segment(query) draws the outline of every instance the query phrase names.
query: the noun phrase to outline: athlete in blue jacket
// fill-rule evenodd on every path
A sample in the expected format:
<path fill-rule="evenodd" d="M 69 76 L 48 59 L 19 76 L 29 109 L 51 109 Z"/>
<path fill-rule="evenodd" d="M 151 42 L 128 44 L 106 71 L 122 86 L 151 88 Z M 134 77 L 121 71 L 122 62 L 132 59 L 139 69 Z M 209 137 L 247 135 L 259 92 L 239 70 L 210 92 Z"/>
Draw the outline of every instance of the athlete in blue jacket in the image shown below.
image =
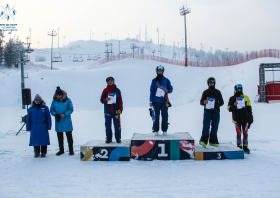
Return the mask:
<path fill-rule="evenodd" d="M 151 108 L 153 105 L 155 112 L 156 118 L 154 123 L 153 126 L 153 131 L 155 135 L 158 135 L 159 127 L 159 120 L 160 112 L 161 110 L 162 118 L 162 127 L 163 135 L 167 135 L 168 123 L 168 107 L 170 104 L 168 98 L 168 93 L 172 93 L 173 89 L 173 88 L 169 80 L 163 76 L 164 71 L 164 67 L 160 65 L 156 69 L 157 76 L 154 80 L 153 78 L 150 89 L 150 104 Z"/>
<path fill-rule="evenodd" d="M 67 97 L 67 93 L 63 90 L 61 90 L 59 86 L 57 89 L 53 97 L 53 99 L 50 110 L 51 114 L 56 117 L 55 122 L 55 129 L 57 133 L 58 140 L 60 151 L 55 155 L 60 155 L 64 153 L 64 143 L 63 132 L 66 132 L 67 140 L 68 140 L 69 152 L 70 155 L 74 155 L 73 144 L 73 139 L 72 134 L 73 128 L 71 119 L 71 115 L 73 112 L 73 105 L 71 100 Z"/>
<path fill-rule="evenodd" d="M 35 158 L 39 157 L 41 151 L 41 157 L 45 157 L 45 156 L 47 152 L 47 145 L 50 145 L 50 141 L 49 134 L 48 130 L 51 130 L 51 124 L 52 126 L 51 119 L 49 109 L 46 105 L 45 101 L 43 100 L 39 94 L 38 93 L 35 97 L 31 107 L 28 109 L 28 113 L 26 119 L 26 130 L 31 132 L 30 133 L 30 142 L 29 146 L 34 146 Z"/>

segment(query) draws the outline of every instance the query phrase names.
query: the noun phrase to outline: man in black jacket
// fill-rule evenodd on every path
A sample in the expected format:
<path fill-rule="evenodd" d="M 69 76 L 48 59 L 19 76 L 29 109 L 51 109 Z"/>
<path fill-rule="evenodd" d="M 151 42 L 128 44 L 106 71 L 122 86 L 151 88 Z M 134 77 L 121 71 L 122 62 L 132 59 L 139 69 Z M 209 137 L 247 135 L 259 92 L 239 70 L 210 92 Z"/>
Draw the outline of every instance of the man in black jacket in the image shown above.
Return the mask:
<path fill-rule="evenodd" d="M 242 130 L 243 134 L 243 149 L 245 153 L 249 154 L 250 152 L 249 148 L 248 147 L 248 130 L 253 122 L 253 117 L 252 113 L 251 102 L 248 96 L 242 93 L 242 85 L 238 84 L 234 86 L 235 94 L 231 97 L 230 98 L 228 104 L 228 112 L 232 112 L 232 116 L 233 122 L 235 126 L 237 134 L 237 146 L 242 149 L 241 132 Z"/>
<path fill-rule="evenodd" d="M 209 138 L 209 145 L 218 147 L 218 140 L 217 135 L 218 127 L 220 119 L 220 109 L 219 109 L 224 103 L 221 92 L 219 90 L 215 89 L 215 78 L 211 77 L 206 81 L 209 87 L 209 88 L 203 92 L 200 102 L 200 104 L 204 106 L 204 111 L 203 126 L 202 135 L 199 144 L 200 144 L 204 147 L 206 147 Z M 210 138 L 209 137 L 209 131 L 210 125 L 211 123 L 211 127 Z"/>

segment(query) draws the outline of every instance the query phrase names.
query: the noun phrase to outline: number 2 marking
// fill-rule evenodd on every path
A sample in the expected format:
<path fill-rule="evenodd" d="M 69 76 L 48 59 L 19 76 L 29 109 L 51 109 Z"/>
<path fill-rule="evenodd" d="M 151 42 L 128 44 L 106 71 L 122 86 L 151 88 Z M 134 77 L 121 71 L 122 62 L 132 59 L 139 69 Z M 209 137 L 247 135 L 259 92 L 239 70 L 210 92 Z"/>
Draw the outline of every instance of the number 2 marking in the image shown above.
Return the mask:
<path fill-rule="evenodd" d="M 101 153 L 102 156 L 99 158 L 108 158 L 108 150 L 106 149 L 102 149 L 100 153 Z"/>

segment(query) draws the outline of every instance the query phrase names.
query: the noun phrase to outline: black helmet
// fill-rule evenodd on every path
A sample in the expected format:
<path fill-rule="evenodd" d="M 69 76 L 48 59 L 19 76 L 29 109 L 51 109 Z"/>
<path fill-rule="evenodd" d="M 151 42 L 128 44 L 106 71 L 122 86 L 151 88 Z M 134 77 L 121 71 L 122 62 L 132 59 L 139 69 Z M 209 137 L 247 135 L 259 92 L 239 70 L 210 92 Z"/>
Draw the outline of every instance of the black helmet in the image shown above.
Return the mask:
<path fill-rule="evenodd" d="M 215 86 L 216 82 L 214 77 L 210 77 L 209 79 L 208 77 L 207 83 L 208 87 L 210 83 L 214 83 Z"/>
<path fill-rule="evenodd" d="M 110 76 L 106 78 L 107 85 L 109 80 L 113 80 L 113 84 L 114 82 L 114 78 L 111 76 Z"/>
<path fill-rule="evenodd" d="M 163 66 L 160 65 L 156 67 L 156 71 L 162 70 L 164 73 L 164 69 L 165 70 Z"/>

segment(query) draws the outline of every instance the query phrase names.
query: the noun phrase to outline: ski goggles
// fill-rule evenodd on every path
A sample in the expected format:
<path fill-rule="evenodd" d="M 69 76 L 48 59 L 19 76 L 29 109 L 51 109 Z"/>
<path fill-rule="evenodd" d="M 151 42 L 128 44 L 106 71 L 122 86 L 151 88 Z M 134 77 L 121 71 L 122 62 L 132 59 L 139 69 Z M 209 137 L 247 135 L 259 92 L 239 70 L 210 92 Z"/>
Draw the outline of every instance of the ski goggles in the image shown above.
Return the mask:
<path fill-rule="evenodd" d="M 215 80 L 209 80 L 208 83 L 210 84 L 211 83 L 215 83 Z"/>
<path fill-rule="evenodd" d="M 160 65 L 161 66 L 157 66 L 157 70 L 164 70 L 164 67 Z"/>
<path fill-rule="evenodd" d="M 110 81 L 114 81 L 114 78 L 110 77 L 109 76 L 106 80 L 107 82 Z"/>
<path fill-rule="evenodd" d="M 242 89 L 242 85 L 241 84 L 238 84 L 236 85 L 235 86 L 236 91 L 238 89 Z"/>

